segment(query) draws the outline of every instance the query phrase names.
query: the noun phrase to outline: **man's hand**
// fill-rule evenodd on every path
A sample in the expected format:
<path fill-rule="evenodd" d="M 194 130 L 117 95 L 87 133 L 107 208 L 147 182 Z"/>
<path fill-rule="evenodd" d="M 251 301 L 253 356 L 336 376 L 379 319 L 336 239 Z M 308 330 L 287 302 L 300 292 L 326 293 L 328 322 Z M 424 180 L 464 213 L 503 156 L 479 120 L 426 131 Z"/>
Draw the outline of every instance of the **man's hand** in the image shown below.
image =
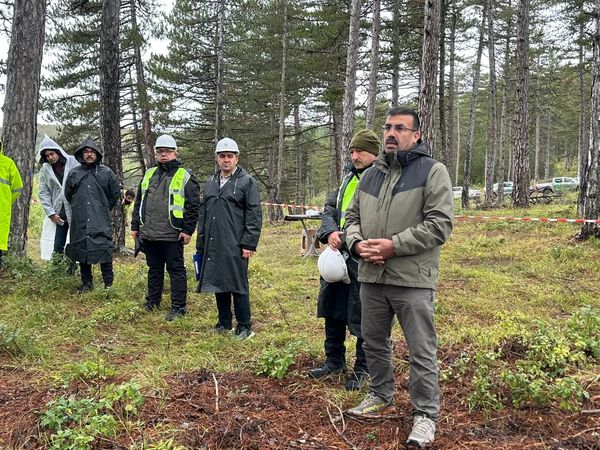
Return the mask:
<path fill-rule="evenodd" d="M 342 248 L 342 242 L 340 238 L 342 232 L 338 231 L 334 231 L 328 235 L 328 244 L 332 249 L 336 249 L 338 250 Z"/>
<path fill-rule="evenodd" d="M 64 221 L 62 220 L 58 214 L 54 214 L 48 217 L 54 223 L 58 225 L 64 225 Z"/>
<path fill-rule="evenodd" d="M 246 259 L 250 259 L 253 256 L 254 252 L 255 251 L 244 249 L 242 249 L 242 258 Z"/>
<path fill-rule="evenodd" d="M 369 239 L 367 240 L 358 242 L 355 246 L 355 252 L 359 254 L 361 258 L 368 262 L 378 265 L 383 265 L 386 260 L 394 256 L 393 241 L 388 239 Z"/>
<path fill-rule="evenodd" d="M 181 232 L 179 235 L 179 240 L 182 241 L 183 245 L 188 245 L 191 240 L 191 236 L 185 233 Z"/>
<path fill-rule="evenodd" d="M 131 235 L 134 240 L 138 238 L 139 234 L 139 231 L 137 230 L 132 230 L 131 233 Z"/>

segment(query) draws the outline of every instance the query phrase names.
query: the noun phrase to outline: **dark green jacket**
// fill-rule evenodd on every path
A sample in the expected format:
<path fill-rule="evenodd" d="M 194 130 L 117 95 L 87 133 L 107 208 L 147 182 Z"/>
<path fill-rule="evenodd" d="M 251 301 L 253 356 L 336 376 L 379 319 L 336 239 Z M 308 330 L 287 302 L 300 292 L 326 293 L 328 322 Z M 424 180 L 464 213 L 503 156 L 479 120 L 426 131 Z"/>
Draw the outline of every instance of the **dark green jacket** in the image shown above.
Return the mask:
<path fill-rule="evenodd" d="M 441 245 L 445 243 L 452 231 L 454 213 L 451 181 L 445 166 L 431 158 L 425 144 L 420 143 L 408 152 L 400 152 L 390 155 L 382 153 L 370 168 L 363 174 L 356 193 L 346 213 L 347 232 L 346 243 L 351 250 L 357 242 L 371 238 L 384 238 L 393 240 L 395 256 L 387 260 L 384 265 L 376 265 L 360 260 L 358 278 L 361 282 L 420 288 L 435 288 L 438 280 Z"/>

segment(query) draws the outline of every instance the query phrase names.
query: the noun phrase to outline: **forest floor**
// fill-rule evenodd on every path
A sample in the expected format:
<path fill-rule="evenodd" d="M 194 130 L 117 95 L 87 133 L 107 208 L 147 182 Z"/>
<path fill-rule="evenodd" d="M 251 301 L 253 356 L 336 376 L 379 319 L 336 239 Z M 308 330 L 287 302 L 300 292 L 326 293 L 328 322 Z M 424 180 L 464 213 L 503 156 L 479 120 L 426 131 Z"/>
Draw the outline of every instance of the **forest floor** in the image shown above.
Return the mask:
<path fill-rule="evenodd" d="M 31 260 L 11 260 L 0 281 L 0 448 L 11 449 L 329 449 L 402 449 L 412 423 L 408 393 L 408 353 L 399 328 L 392 333 L 397 407 L 386 416 L 372 419 L 356 419 L 342 412 L 360 402 L 366 391 L 354 393 L 343 390 L 345 378 L 339 375 L 320 381 L 307 378 L 306 371 L 322 362 L 323 323 L 314 316 L 319 282 L 315 259 L 300 257 L 300 229 L 297 224 L 265 225 L 259 251 L 249 267 L 255 338 L 244 342 L 210 332 L 216 320 L 213 297 L 195 293 L 190 282 L 189 315 L 170 324 L 162 318 L 168 310 L 168 294 L 158 313 L 144 313 L 142 306 L 145 290 L 145 265 L 141 259 L 117 259 L 115 287 L 79 296 L 73 294 L 78 278 L 65 275 L 61 266 L 37 262 L 35 239 L 31 241 Z M 442 408 L 434 449 L 600 449 L 600 243 L 593 241 L 581 243 L 573 241 L 574 225 L 460 220 L 442 255 L 442 269 L 436 303 Z M 553 205 L 527 211 L 494 211 L 497 216 L 573 217 L 572 205 Z"/>

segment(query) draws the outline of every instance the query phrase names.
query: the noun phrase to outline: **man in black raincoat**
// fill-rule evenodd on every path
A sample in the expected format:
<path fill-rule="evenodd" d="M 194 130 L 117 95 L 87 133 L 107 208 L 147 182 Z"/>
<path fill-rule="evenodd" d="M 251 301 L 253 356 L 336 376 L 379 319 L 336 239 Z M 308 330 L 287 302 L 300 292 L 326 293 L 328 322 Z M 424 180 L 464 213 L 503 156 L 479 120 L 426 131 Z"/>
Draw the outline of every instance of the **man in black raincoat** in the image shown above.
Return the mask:
<path fill-rule="evenodd" d="M 71 204 L 72 214 L 70 228 L 70 242 L 67 246 L 65 252 L 70 258 L 80 263 L 82 285 L 77 290 L 78 294 L 93 290 L 92 264 L 100 264 L 104 284 L 106 288 L 112 286 L 113 278 L 112 256 L 113 251 L 111 211 L 118 203 L 120 195 L 120 182 L 112 170 L 102 164 L 103 155 L 94 140 L 88 138 L 79 147 L 73 156 L 81 164 L 70 171 L 65 184 L 65 198 Z"/>
<path fill-rule="evenodd" d="M 329 283 L 322 278 L 318 302 L 317 316 L 325 319 L 325 339 L 324 343 L 326 362 L 320 366 L 309 370 L 308 375 L 317 379 L 335 373 L 341 373 L 346 370 L 345 349 L 346 326 L 352 335 L 357 336 L 356 349 L 356 359 L 352 373 L 348 378 L 345 386 L 347 390 L 360 390 L 368 378 L 368 370 L 361 332 L 361 307 L 359 295 L 360 285 L 357 279 L 358 260 L 350 255 L 346 261 L 351 284 L 347 285 L 343 282 Z M 342 232 L 345 220 L 345 212 L 353 196 L 361 175 L 375 160 L 380 150 L 381 144 L 375 132 L 365 129 L 357 132 L 350 141 L 349 151 L 351 155 L 352 167 L 339 188 L 328 200 L 324 208 L 321 226 L 317 234 L 319 240 L 337 250 L 344 250 L 349 253 L 344 241 Z"/>
<path fill-rule="evenodd" d="M 232 297 L 237 324 L 235 331 L 236 338 L 243 340 L 252 337 L 248 281 L 248 261 L 257 248 L 262 225 L 262 216 L 257 183 L 246 171 L 237 165 L 239 160 L 239 150 L 235 141 L 229 138 L 218 141 L 215 153 L 218 166 L 217 172 L 206 181 L 199 215 L 197 245 L 197 252 L 202 255 L 202 266 L 198 288 L 199 292 L 215 293 L 218 312 L 218 322 L 215 327 L 215 332 L 226 332 L 232 329 L 231 301 Z"/>

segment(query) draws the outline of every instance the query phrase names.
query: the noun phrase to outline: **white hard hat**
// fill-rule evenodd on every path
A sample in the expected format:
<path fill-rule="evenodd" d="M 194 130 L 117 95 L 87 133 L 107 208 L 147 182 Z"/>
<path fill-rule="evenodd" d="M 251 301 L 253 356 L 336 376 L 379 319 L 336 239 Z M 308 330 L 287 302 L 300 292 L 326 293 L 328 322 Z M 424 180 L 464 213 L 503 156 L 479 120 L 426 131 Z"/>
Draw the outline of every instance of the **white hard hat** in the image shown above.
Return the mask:
<path fill-rule="evenodd" d="M 233 139 L 229 138 L 224 138 L 220 140 L 219 140 L 216 147 L 215 153 L 228 152 L 239 154 L 239 149 L 237 144 Z"/>
<path fill-rule="evenodd" d="M 346 264 L 346 258 L 340 251 L 333 249 L 329 246 L 327 246 L 320 255 L 318 259 L 318 266 L 319 272 L 322 278 L 329 283 L 333 283 L 342 281 L 347 284 L 351 283 Z"/>
<path fill-rule="evenodd" d="M 175 139 L 171 136 L 167 134 L 165 134 L 158 137 L 155 144 L 154 149 L 161 148 L 166 148 L 177 149 L 177 145 Z"/>

